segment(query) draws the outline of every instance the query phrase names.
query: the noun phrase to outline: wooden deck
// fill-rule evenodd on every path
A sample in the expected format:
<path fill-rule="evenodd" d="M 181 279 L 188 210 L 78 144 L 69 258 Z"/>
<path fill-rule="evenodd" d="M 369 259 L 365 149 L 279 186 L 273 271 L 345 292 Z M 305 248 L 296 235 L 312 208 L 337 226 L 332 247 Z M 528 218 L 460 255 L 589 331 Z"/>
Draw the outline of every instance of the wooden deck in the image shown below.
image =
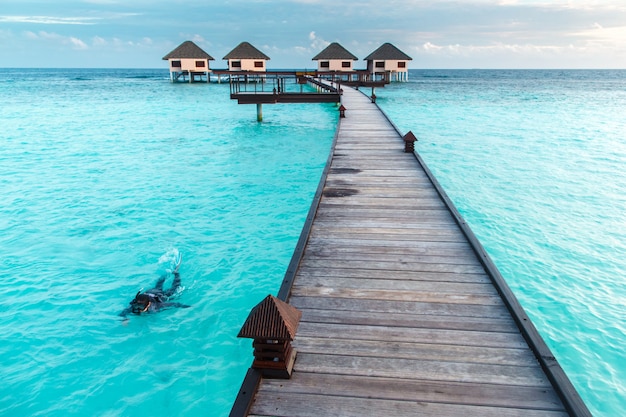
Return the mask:
<path fill-rule="evenodd" d="M 458 213 L 449 208 L 415 155 L 403 152 L 404 143 L 393 125 L 369 98 L 350 88 L 344 88 L 342 103 L 347 109 L 346 118 L 342 119 L 326 181 L 304 250 L 293 264 L 294 279 L 290 290 L 281 289 L 290 304 L 304 312 L 293 346 L 299 350 L 291 380 L 261 379 L 249 409 L 249 416 L 317 417 L 322 416 L 544 416 L 590 415 L 566 378 L 563 387 L 555 386 L 565 376 L 545 345 L 531 349 L 527 340 L 534 327 L 520 328 L 511 312 L 509 288 L 497 288 L 482 256 L 455 217 Z M 249 382 L 239 396 L 253 395 L 255 386 Z M 528 321 L 521 311 L 517 321 Z"/>

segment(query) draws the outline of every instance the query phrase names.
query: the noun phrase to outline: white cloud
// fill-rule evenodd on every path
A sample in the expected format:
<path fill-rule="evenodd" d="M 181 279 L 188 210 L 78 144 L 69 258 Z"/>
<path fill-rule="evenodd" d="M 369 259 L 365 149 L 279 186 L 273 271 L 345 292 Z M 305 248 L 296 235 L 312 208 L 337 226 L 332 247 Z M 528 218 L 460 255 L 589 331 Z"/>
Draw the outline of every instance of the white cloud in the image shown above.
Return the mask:
<path fill-rule="evenodd" d="M 70 43 L 75 49 L 79 49 L 83 50 L 84 49 L 88 49 L 88 47 L 86 43 L 79 39 L 74 37 L 70 37 L 68 38 Z"/>
<path fill-rule="evenodd" d="M 28 40 L 49 42 L 64 45 L 70 45 L 73 49 L 82 50 L 88 49 L 88 45 L 83 41 L 77 37 L 69 36 L 65 36 L 52 32 L 40 31 L 36 33 L 31 31 L 27 31 L 23 34 Z"/>
<path fill-rule="evenodd" d="M 309 33 L 310 46 L 313 51 L 318 51 L 323 49 L 331 43 L 317 36 L 315 31 L 313 31 Z"/>
<path fill-rule="evenodd" d="M 543 58 L 570 55 L 579 61 L 562 61 L 562 65 L 581 66 L 584 54 L 602 57 L 593 61 L 596 65 L 626 66 L 626 0 L 390 0 L 384 1 L 362 0 L 357 8 L 353 3 L 334 0 L 227 0 L 217 10 L 204 0 L 187 0 L 186 7 L 181 9 L 178 1 L 168 2 L 132 0 L 133 9 L 122 9 L 123 0 L 79 0 L 66 7 L 60 2 L 43 7 L 31 1 L 20 1 L 19 16 L 8 16 L 8 11 L 0 12 L 0 41 L 4 50 L 14 50 L 17 57 L 20 47 L 14 38 L 25 37 L 31 42 L 63 44 L 66 49 L 93 49 L 95 61 L 102 52 L 114 52 L 116 57 L 129 53 L 151 65 L 148 57 L 154 56 L 158 64 L 161 56 L 184 40 L 191 39 L 213 56 L 221 56 L 243 39 L 264 45 L 276 67 L 307 66 L 310 58 L 334 41 L 338 41 L 356 55 L 362 57 L 384 42 L 390 42 L 414 56 L 413 66 L 463 67 L 501 65 L 512 57 L 511 64 L 531 65 L 528 61 L 536 56 L 535 67 L 542 67 L 547 61 Z M 36 61 L 46 65 L 50 60 L 44 49 L 29 64 Z M 139 19 L 136 14 L 116 11 L 147 10 Z M 60 56 L 54 48 L 43 48 L 56 56 Z M 240 14 L 244 4 L 249 16 Z M 484 57 L 494 58 L 488 63 Z"/>
<path fill-rule="evenodd" d="M 92 40 L 92 45 L 97 46 L 106 46 L 108 43 L 105 39 L 99 36 L 95 36 Z"/>
<path fill-rule="evenodd" d="M 444 49 L 444 47 L 436 45 L 430 42 L 427 42 L 423 44 L 423 49 L 426 51 L 439 51 L 443 49 Z"/>
<path fill-rule="evenodd" d="M 573 36 L 583 42 L 596 45 L 596 47 L 600 47 L 608 49 L 619 49 L 624 50 L 626 47 L 626 26 L 604 27 L 597 23 L 595 23 L 588 29 L 572 33 Z"/>
<path fill-rule="evenodd" d="M 42 16 L 8 16 L 0 16 L 0 22 L 7 23 L 24 23 L 41 24 L 74 25 L 93 25 L 100 18 L 90 17 L 64 17 Z"/>
<path fill-rule="evenodd" d="M 210 45 L 210 42 L 209 42 L 202 36 L 198 34 L 193 34 L 195 35 L 191 36 L 191 39 L 194 43 L 202 45 Z"/>

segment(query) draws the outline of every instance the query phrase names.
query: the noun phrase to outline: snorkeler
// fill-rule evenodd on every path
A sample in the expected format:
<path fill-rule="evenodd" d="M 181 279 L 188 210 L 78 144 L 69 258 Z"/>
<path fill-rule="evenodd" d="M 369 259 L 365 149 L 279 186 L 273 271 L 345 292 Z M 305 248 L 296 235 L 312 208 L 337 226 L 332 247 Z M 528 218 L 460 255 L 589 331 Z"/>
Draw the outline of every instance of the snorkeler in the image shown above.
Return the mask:
<path fill-rule="evenodd" d="M 168 275 L 164 275 L 159 278 L 154 288 L 142 293 L 141 290 L 137 293 L 134 299 L 130 302 L 130 306 L 123 310 L 119 315 L 125 319 L 128 314 L 140 315 L 143 313 L 154 313 L 169 308 L 188 308 L 191 306 L 175 302 L 168 301 L 178 290 L 181 286 L 181 282 L 180 275 L 178 271 L 183 257 L 179 255 L 177 259 L 176 266 L 172 272 L 174 276 L 171 288 L 167 290 L 163 290 L 163 285 Z"/>

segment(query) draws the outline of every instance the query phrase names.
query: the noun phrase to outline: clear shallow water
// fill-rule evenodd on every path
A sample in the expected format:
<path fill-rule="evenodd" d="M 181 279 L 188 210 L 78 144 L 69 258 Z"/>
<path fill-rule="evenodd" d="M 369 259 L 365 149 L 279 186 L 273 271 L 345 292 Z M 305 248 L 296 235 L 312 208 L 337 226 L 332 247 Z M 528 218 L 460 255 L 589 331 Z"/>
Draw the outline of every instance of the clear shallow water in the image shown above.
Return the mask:
<path fill-rule="evenodd" d="M 235 337 L 251 306 L 277 290 L 298 237 L 332 140 L 337 110 L 332 106 L 264 106 L 265 123 L 257 124 L 255 106 L 239 106 L 228 99 L 228 85 L 171 85 L 165 71 L 61 70 L 0 70 L 0 281 L 5 293 L 0 299 L 0 377 L 4 383 L 0 396 L 0 415 L 141 415 L 227 415 L 251 359 L 250 342 Z M 626 180 L 623 167 L 626 160 L 625 71 L 412 71 L 411 82 L 377 90 L 378 102 L 403 131 L 413 130 L 420 140 L 416 146 L 495 261 L 595 416 L 618 416 L 626 407 L 626 362 L 623 351 L 626 328 Z M 185 288 L 178 300 L 194 307 L 129 320 L 125 326 L 116 316 L 140 288 L 150 289 L 177 249 L 183 254 L 182 278 Z"/>
<path fill-rule="evenodd" d="M 624 415 L 626 401 L 626 207 L 626 71 L 430 71 L 411 71 L 410 83 L 393 85 L 377 91 L 378 103 L 404 133 L 411 129 L 419 139 L 417 149 L 487 250 L 594 415 L 610 417 Z"/>
<path fill-rule="evenodd" d="M 336 108 L 331 105 L 264 106 L 265 123 L 257 123 L 255 106 L 240 106 L 230 100 L 228 84 L 170 84 L 167 71 L 59 70 L 0 70 L 0 250 L 0 283 L 4 291 L 0 300 L 1 416 L 55 416 L 78 415 L 123 416 L 150 414 L 154 416 L 227 415 L 251 360 L 251 341 L 235 338 L 251 307 L 270 293 L 276 293 L 290 259 L 328 155 L 335 128 Z M 180 273 L 184 289 L 178 301 L 191 307 L 122 321 L 117 315 L 141 288 L 151 289 L 177 249 L 184 256 Z"/>

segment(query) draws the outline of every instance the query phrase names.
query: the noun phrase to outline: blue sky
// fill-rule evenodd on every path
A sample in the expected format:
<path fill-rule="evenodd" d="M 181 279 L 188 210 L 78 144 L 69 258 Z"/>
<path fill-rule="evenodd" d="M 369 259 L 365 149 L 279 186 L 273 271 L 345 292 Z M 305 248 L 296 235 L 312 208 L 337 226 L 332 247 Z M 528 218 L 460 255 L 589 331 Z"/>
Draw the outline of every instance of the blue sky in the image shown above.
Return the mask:
<path fill-rule="evenodd" d="M 248 41 L 271 57 L 268 68 L 313 68 L 311 58 L 329 43 L 337 41 L 361 59 L 385 42 L 391 42 L 413 57 L 410 68 L 626 68 L 626 0 L 344 0 L 123 0 L 0 0 L 0 67 L 35 67 L 158 68 L 167 66 L 161 58 L 185 40 L 193 40 L 215 58 L 212 68 L 225 68 L 223 57 L 241 41 Z"/>

